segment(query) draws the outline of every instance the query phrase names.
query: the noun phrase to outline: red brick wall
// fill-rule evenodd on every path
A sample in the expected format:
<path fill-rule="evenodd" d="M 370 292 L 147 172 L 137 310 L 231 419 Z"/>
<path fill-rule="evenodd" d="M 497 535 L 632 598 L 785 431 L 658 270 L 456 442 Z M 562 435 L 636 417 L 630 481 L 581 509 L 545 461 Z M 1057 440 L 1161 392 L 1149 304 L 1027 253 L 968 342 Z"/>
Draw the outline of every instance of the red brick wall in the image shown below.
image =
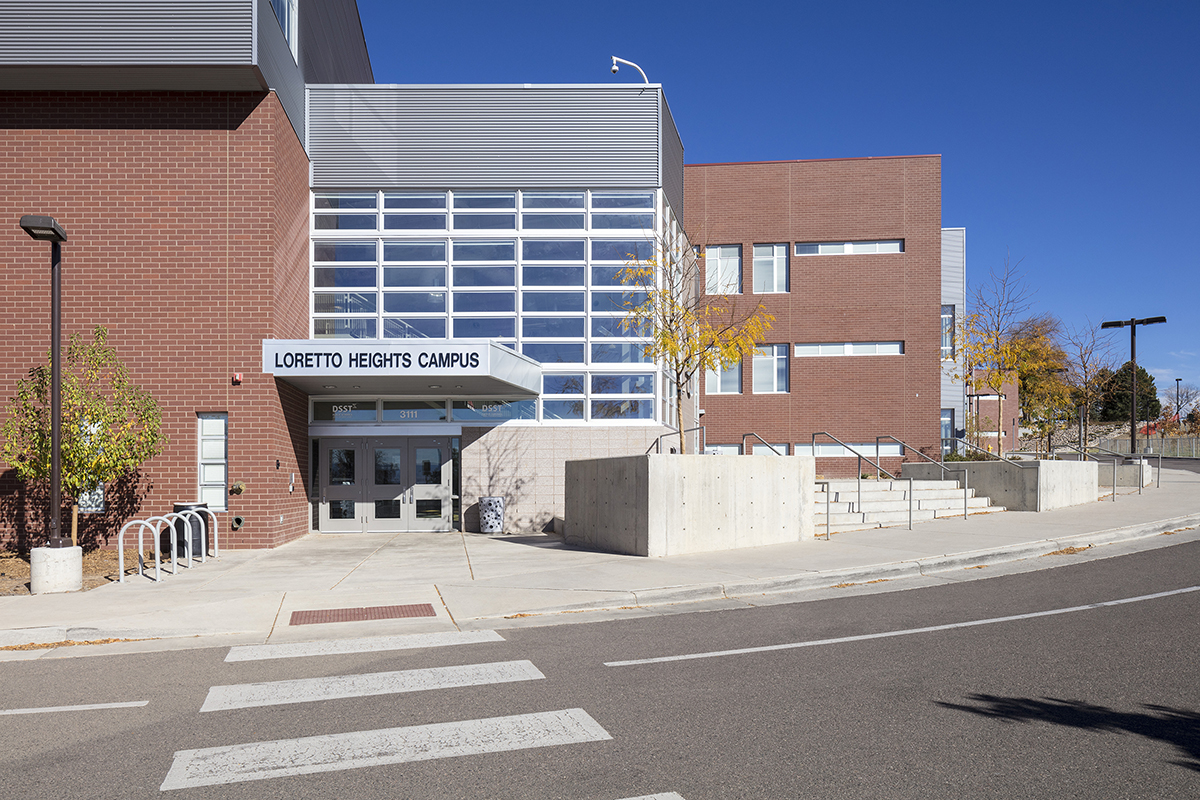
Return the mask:
<path fill-rule="evenodd" d="M 1019 385 L 1014 374 L 1006 375 L 999 385 L 999 391 L 1004 397 L 998 398 L 986 371 L 978 368 L 975 372 L 974 386 L 968 389 L 970 394 L 991 395 L 987 397 L 969 398 L 969 415 L 975 435 L 968 438 L 971 442 L 992 452 L 997 452 L 996 441 L 997 424 L 1002 420 L 1002 429 L 1004 434 L 1003 449 L 1007 451 L 1018 448 L 1020 407 Z"/>
<path fill-rule="evenodd" d="M 940 369 L 940 156 L 699 165 L 685 166 L 685 204 L 688 233 L 694 245 L 741 244 L 743 292 L 736 302 L 745 311 L 760 303 L 776 318 L 765 344 L 871 341 L 904 341 L 904 356 L 793 357 L 789 359 L 790 390 L 787 394 L 753 395 L 751 360 L 744 361 L 742 394 L 702 396 L 708 443 L 736 444 L 750 431 L 773 443 L 808 444 L 814 431 L 827 431 L 846 442 L 867 442 L 882 434 L 893 435 L 935 457 L 939 450 Z M 755 244 L 789 244 L 790 291 L 785 294 L 752 295 L 752 253 Z M 794 256 L 794 243 L 904 239 L 903 254 Z M 818 459 L 817 473 L 832 476 L 853 474 L 854 459 Z M 899 461 L 893 458 L 883 465 L 889 469 Z"/>
<path fill-rule="evenodd" d="M 0 221 L 0 289 L 8 304 L 0 324 L 0 396 L 11 397 L 16 379 L 44 357 L 49 341 L 49 245 L 30 241 L 15 223 L 24 213 L 52 214 L 69 233 L 63 248 L 63 336 L 89 334 L 94 325 L 105 325 L 134 382 L 149 390 L 163 406 L 167 449 L 144 469 L 142 513 L 163 513 L 174 502 L 197 499 L 197 411 L 229 413 L 229 482 L 244 481 L 246 493 L 232 497 L 220 524 L 224 546 L 272 547 L 308 531 L 306 409 L 304 395 L 261 373 L 262 338 L 308 338 L 307 158 L 276 96 L 270 93 L 172 92 L 4 92 L 0 94 Z M 41 527 L 41 510 L 24 516 L 0 513 L 0 536 L 11 537 Z M 0 496 L 19 493 L 8 465 L 0 463 Z M 240 533 L 228 532 L 228 519 L 235 514 L 247 518 Z M 122 520 L 106 519 L 95 534 L 113 534 Z M 296 492 L 288 493 L 290 474 L 296 473 Z M 241 385 L 231 384 L 235 371 L 244 374 Z"/>

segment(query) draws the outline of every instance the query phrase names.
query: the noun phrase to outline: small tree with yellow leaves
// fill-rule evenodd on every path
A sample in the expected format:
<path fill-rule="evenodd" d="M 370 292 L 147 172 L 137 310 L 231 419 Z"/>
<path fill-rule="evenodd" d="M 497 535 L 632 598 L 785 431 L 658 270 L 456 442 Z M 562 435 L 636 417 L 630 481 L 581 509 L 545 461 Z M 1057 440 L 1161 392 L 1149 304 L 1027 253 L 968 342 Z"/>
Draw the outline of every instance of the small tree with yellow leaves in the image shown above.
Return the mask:
<path fill-rule="evenodd" d="M 991 271 L 986 282 L 973 288 L 971 311 L 962 317 L 956 333 L 956 343 L 959 354 L 957 376 L 976 392 L 985 388 L 998 399 L 997 440 L 998 455 L 1004 456 L 1002 386 L 1007 381 L 1045 373 L 1062 365 L 1064 355 L 1054 342 L 1057 321 L 1047 316 L 1026 318 L 1031 304 L 1031 294 L 1018 270 L 1019 264 L 1006 257 L 1000 270 Z"/>
<path fill-rule="evenodd" d="M 161 413 L 157 402 L 144 390 L 130 382 L 127 369 L 107 341 L 107 329 L 97 325 L 91 341 L 84 341 L 80 334 L 71 335 L 63 363 L 61 387 L 61 479 L 64 492 L 77 501 L 81 494 L 94 491 L 98 486 L 121 479 L 162 450 L 166 439 L 161 433 Z M 32 368 L 27 378 L 17 381 L 17 395 L 10 399 L 7 418 L 4 423 L 2 457 L 15 468 L 20 479 L 39 483 L 49 479 L 51 467 L 51 412 L 50 408 L 51 368 L 46 363 Z"/>
<path fill-rule="evenodd" d="M 648 338 L 644 348 L 646 356 L 656 361 L 673 386 L 675 405 L 675 426 L 679 432 L 679 453 L 686 453 L 683 416 L 683 400 L 693 379 L 709 370 L 727 368 L 752 355 L 763 341 L 774 319 L 761 304 L 749 309 L 736 303 L 738 295 L 709 295 L 702 291 L 700 258 L 683 236 L 657 236 L 656 257 L 641 259 L 632 257 L 617 275 L 621 283 L 632 289 L 624 303 L 623 330 Z"/>

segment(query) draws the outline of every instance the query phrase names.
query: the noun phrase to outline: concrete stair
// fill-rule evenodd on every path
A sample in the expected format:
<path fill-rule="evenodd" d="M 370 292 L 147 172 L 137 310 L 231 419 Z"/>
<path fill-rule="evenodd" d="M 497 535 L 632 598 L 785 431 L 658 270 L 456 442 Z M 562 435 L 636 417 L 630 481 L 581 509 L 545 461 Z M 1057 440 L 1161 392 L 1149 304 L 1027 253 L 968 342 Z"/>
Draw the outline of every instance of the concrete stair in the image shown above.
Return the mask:
<path fill-rule="evenodd" d="M 826 530 L 826 503 L 828 499 L 829 532 L 837 532 L 887 527 L 907 526 L 909 517 L 909 482 L 905 480 L 883 480 L 865 479 L 861 481 L 861 501 L 859 493 L 859 482 L 853 479 L 830 480 L 827 488 L 822 482 L 816 486 L 814 516 L 818 536 Z M 964 493 L 958 482 L 950 480 L 913 480 L 912 485 L 912 519 L 914 523 L 947 517 L 963 515 Z M 969 514 L 1002 512 L 1005 508 L 991 505 L 990 498 L 975 495 L 974 489 L 968 489 L 966 504 Z"/>

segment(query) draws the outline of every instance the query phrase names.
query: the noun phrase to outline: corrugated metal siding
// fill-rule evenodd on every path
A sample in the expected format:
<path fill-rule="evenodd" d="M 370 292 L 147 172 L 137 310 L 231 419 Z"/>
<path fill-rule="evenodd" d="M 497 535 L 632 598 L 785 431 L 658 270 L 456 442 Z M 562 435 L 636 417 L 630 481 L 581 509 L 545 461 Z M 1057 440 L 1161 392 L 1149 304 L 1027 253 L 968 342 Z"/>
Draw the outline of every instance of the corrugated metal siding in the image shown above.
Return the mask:
<path fill-rule="evenodd" d="M 941 283 L 941 304 L 954 305 L 956 309 L 956 318 L 961 318 L 966 306 L 966 281 L 965 228 L 942 228 Z M 943 365 L 941 380 L 941 408 L 956 408 L 956 426 L 961 429 L 964 425 L 966 408 L 965 384 L 952 376 L 953 366 Z"/>
<path fill-rule="evenodd" d="M 664 193 L 681 227 L 684 225 L 684 147 L 664 96 L 662 101 L 662 176 Z"/>
<path fill-rule="evenodd" d="M 355 0 L 303 0 L 298 17 L 301 67 L 306 84 L 372 84 L 374 79 L 357 6 Z"/>
<path fill-rule="evenodd" d="M 659 90 L 655 88 L 533 86 L 529 87 L 379 86 L 309 87 L 309 140 L 314 187 L 660 187 Z"/>
<path fill-rule="evenodd" d="M 253 62 L 253 0 L 191 0 L 187 2 L 165 2 L 158 0 L 19 0 L 5 4 L 3 24 L 0 28 L 0 64 L 249 64 Z"/>
<path fill-rule="evenodd" d="M 942 304 L 953 304 L 960 308 L 964 307 L 966 294 L 965 277 L 966 262 L 965 249 L 965 228 L 942 228 L 942 242 L 941 271 L 942 279 L 941 300 Z"/>
<path fill-rule="evenodd" d="M 301 73 L 270 4 L 270 0 L 258 0 L 259 8 L 258 60 L 260 69 L 270 89 L 275 91 L 300 141 L 304 143 L 305 109 L 305 86 Z"/>

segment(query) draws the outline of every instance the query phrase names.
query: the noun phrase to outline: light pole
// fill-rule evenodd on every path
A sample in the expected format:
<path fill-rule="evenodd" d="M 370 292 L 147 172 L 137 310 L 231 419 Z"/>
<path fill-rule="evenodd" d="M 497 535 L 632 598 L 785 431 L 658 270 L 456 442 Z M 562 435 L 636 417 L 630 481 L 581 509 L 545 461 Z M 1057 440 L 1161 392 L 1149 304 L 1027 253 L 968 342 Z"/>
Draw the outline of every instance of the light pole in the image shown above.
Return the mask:
<path fill-rule="evenodd" d="M 1136 329 L 1138 325 L 1147 325 L 1167 322 L 1165 316 L 1149 318 L 1102 322 L 1101 329 L 1129 327 L 1131 334 L 1131 385 L 1132 389 L 1131 410 L 1130 445 L 1130 456 L 1137 456 L 1136 443 L 1137 382 L 1136 341 Z"/>
<path fill-rule="evenodd" d="M 51 242 L 51 474 L 49 530 L 49 547 L 62 548 L 71 546 L 70 540 L 62 538 L 60 528 L 61 500 L 61 265 L 61 243 L 67 240 L 67 234 L 52 216 L 25 215 L 20 218 L 20 226 L 32 239 Z"/>

